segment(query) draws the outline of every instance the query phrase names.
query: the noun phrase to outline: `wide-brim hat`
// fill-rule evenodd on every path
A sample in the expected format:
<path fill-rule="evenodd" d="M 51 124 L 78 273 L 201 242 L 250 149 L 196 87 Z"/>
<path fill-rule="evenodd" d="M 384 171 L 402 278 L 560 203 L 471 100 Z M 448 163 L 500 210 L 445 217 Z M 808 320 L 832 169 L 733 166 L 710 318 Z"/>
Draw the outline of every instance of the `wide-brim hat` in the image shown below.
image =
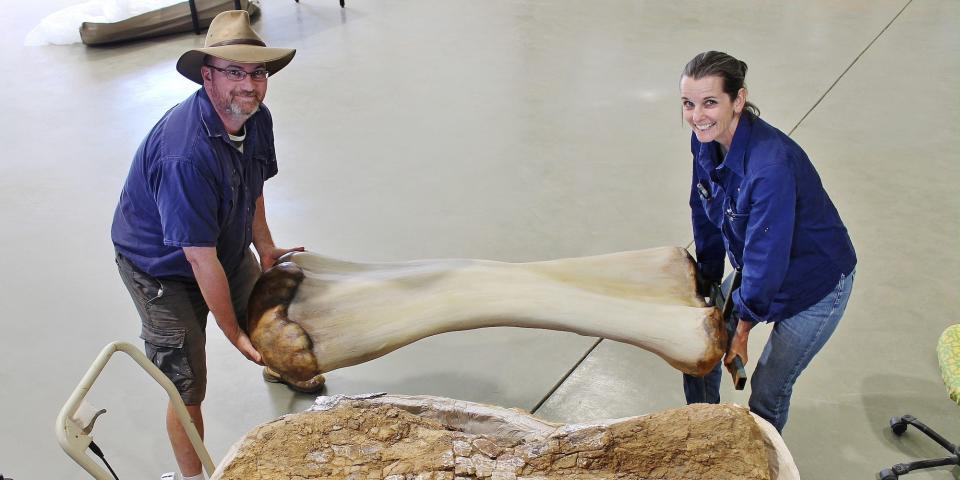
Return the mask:
<path fill-rule="evenodd" d="M 196 83 L 203 84 L 200 68 L 206 55 L 217 57 L 231 62 L 264 64 L 272 76 L 289 63 L 296 53 L 295 49 L 267 47 L 259 35 L 252 29 L 248 12 L 244 10 L 229 10 L 218 14 L 211 22 L 204 43 L 204 47 L 187 51 L 178 60 L 176 68 L 182 75 Z"/>

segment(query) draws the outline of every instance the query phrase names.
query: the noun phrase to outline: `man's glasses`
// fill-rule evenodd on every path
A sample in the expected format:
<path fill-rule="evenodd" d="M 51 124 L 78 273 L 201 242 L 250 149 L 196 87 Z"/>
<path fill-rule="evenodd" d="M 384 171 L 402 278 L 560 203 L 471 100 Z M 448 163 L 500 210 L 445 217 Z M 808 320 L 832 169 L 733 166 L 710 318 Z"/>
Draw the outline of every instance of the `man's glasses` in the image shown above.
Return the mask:
<path fill-rule="evenodd" d="M 267 69 L 260 68 L 252 72 L 248 72 L 238 68 L 221 68 L 208 64 L 204 64 L 205 66 L 224 73 L 226 77 L 232 81 L 242 81 L 249 75 L 253 81 L 264 81 L 269 77 L 270 73 Z"/>

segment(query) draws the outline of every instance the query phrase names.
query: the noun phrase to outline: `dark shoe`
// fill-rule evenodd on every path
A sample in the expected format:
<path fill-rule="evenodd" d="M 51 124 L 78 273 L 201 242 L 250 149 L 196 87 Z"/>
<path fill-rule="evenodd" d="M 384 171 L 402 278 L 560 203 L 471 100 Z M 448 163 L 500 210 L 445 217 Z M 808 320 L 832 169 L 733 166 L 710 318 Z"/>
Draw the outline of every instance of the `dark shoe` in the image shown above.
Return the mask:
<path fill-rule="evenodd" d="M 264 381 L 271 383 L 281 383 L 286 385 L 291 389 L 297 392 L 309 394 L 317 393 L 323 390 L 325 382 L 324 375 L 320 374 L 306 381 L 293 381 L 285 379 L 279 373 L 265 366 L 262 373 Z"/>

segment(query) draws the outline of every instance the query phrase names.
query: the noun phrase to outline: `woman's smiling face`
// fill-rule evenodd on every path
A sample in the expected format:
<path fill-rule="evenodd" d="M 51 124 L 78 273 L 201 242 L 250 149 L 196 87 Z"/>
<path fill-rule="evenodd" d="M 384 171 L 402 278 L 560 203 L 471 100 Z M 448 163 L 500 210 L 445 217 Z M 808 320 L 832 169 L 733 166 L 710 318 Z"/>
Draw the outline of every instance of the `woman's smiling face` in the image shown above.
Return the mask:
<path fill-rule="evenodd" d="M 722 145 L 725 150 L 729 150 L 736 127 L 746 99 L 745 89 L 740 89 L 735 99 L 731 100 L 730 96 L 723 91 L 724 86 L 722 76 L 707 76 L 699 79 L 683 76 L 680 82 L 680 89 L 684 120 L 690 125 L 698 140 L 702 143 L 716 141 Z"/>

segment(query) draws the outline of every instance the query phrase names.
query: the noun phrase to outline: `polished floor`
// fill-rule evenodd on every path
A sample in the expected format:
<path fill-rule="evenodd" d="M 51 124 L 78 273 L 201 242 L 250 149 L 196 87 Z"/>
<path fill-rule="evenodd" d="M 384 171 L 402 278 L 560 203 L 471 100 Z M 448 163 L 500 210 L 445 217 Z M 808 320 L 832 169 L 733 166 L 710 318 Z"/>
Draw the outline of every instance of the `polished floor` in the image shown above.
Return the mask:
<path fill-rule="evenodd" d="M 867 479 L 884 466 L 911 458 L 942 455 L 940 448 L 915 432 L 895 438 L 886 426 L 889 416 L 910 412 L 960 442 L 960 408 L 946 398 L 933 345 L 960 309 L 960 92 L 960 4 L 954 0 L 744 1 L 717 3 L 686 1 L 349 0 L 342 11 L 335 0 L 269 1 L 256 25 L 270 45 L 298 48 L 294 63 L 271 80 L 267 102 L 274 115 L 281 172 L 266 188 L 267 214 L 277 242 L 349 259 L 386 261 L 438 257 L 463 257 L 529 261 L 689 243 L 689 131 L 681 121 L 676 81 L 683 64 L 700 50 L 723 49 L 748 62 L 750 96 L 767 120 L 790 134 L 807 150 L 849 228 L 860 259 L 853 298 L 838 331 L 797 383 L 785 438 L 805 479 Z M 71 46 L 22 47 L 24 35 L 44 16 L 76 0 L 8 3 L 0 15 L 5 99 L 0 124 L 0 220 L 3 250 L 0 266 L 8 275 L 0 292 L 0 473 L 18 480 L 88 478 L 55 444 L 54 417 L 94 357 L 108 341 L 139 342 L 137 316 L 113 265 L 108 226 L 133 151 L 161 114 L 196 88 L 173 70 L 179 54 L 203 43 L 203 37 L 186 34 L 106 48 Z M 366 364 L 329 373 L 328 393 L 388 392 L 439 395 L 530 410 L 549 420 L 571 422 L 645 414 L 683 404 L 679 375 L 654 355 L 619 343 L 562 333 L 503 328 L 438 335 Z M 152 478 L 175 467 L 162 429 L 163 392 L 125 358 L 117 357 L 87 398 L 108 410 L 94 433 L 121 479 Z M 308 407 L 313 398 L 261 381 L 258 367 L 242 359 L 210 322 L 209 338 L 210 383 L 205 407 L 208 448 L 216 461 L 252 425 Z M 907 478 L 956 478 L 959 469 L 943 468 Z M 768 328 L 760 326 L 751 337 L 751 353 L 759 353 Z M 725 382 L 724 400 L 745 404 L 748 393 L 732 391 Z"/>

